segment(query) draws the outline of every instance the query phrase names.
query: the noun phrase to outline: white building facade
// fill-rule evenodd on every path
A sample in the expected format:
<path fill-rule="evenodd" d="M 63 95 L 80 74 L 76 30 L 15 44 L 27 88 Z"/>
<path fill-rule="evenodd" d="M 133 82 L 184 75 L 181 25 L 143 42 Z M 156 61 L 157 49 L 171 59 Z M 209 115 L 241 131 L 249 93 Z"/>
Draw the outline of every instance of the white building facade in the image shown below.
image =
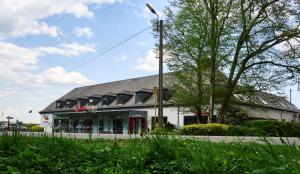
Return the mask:
<path fill-rule="evenodd" d="M 153 130 L 153 125 L 158 122 L 157 115 L 158 111 L 156 101 L 157 95 L 152 89 L 157 86 L 158 75 L 150 76 L 113 82 L 76 88 L 52 103 L 40 112 L 42 119 L 42 123 L 46 132 L 60 132 L 83 133 L 116 134 L 139 134 L 144 132 Z M 262 93 L 258 98 L 256 105 L 239 104 L 240 107 L 247 112 L 249 116 L 256 118 L 267 119 L 274 119 L 283 121 L 300 122 L 300 117 L 298 113 L 298 108 L 283 98 L 267 93 Z M 164 123 L 170 123 L 178 127 L 189 124 L 195 123 L 196 118 L 195 113 L 185 112 L 183 108 L 175 107 L 170 100 L 171 96 L 170 90 L 166 87 L 163 91 L 164 109 L 163 108 Z M 202 123 L 208 122 L 205 113 L 200 117 Z M 165 81 L 168 80 L 168 76 L 165 76 Z"/>

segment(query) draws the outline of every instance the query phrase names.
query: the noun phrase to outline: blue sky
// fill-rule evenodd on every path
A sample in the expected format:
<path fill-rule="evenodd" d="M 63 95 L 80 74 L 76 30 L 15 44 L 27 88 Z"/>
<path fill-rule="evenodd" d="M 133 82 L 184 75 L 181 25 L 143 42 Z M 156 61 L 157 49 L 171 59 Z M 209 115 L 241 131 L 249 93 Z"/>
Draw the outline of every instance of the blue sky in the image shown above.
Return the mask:
<path fill-rule="evenodd" d="M 156 41 L 151 34 L 152 30 L 148 30 L 111 51 L 81 66 L 82 63 L 109 48 L 118 42 L 150 26 L 150 21 L 154 16 L 145 7 L 146 2 L 152 4 L 159 13 L 167 5 L 167 1 L 157 0 L 84 0 L 80 1 L 72 0 L 52 0 L 34 1 L 2 0 L 0 4 L 0 48 L 0 111 L 4 110 L 4 114 L 0 121 L 9 115 L 25 122 L 41 122 L 38 112 L 50 103 L 75 87 L 153 74 L 157 72 L 157 61 L 153 48 Z M 32 114 L 27 113 L 32 109 Z"/>
<path fill-rule="evenodd" d="M 78 67 L 82 63 L 109 48 L 119 41 L 150 26 L 150 20 L 155 18 L 144 5 L 149 2 L 161 16 L 163 8 L 167 5 L 167 0 L 51 0 L 34 0 L 30 1 L 10 0 L 0 0 L 0 7 L 0 109 L 4 111 L 4 117 L 0 117 L 0 121 L 9 115 L 25 122 L 40 122 L 39 111 L 64 94 L 75 87 L 124 79 L 147 75 L 157 74 L 158 62 L 153 51 L 154 45 L 157 41 L 153 37 L 150 29 L 111 51 L 83 65 Z M 295 86 L 293 90 L 293 99 L 300 107 L 299 94 Z M 283 90 L 288 93 L 289 87 Z M 33 110 L 32 115 L 27 112 Z"/>

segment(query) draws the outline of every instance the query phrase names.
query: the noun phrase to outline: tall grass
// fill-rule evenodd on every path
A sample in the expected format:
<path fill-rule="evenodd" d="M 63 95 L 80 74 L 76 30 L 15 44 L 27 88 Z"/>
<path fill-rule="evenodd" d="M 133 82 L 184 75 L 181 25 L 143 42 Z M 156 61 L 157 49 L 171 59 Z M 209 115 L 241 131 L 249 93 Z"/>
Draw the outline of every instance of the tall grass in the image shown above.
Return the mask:
<path fill-rule="evenodd" d="M 286 139 L 282 138 L 280 142 L 273 142 L 269 139 L 265 138 L 261 138 L 262 144 L 235 142 L 237 143 L 214 143 L 209 141 L 183 140 L 179 138 L 174 138 L 162 133 L 161 134 L 149 135 L 145 139 L 113 140 L 95 139 L 97 140 L 84 140 L 68 139 L 61 137 L 50 137 L 46 136 L 38 137 L 31 137 L 19 136 L 19 134 L 11 135 L 5 134 L 0 137 L 0 173 L 77 173 L 164 173 L 211 173 L 215 174 L 222 173 L 227 174 L 234 173 L 300 173 L 300 148 Z"/>

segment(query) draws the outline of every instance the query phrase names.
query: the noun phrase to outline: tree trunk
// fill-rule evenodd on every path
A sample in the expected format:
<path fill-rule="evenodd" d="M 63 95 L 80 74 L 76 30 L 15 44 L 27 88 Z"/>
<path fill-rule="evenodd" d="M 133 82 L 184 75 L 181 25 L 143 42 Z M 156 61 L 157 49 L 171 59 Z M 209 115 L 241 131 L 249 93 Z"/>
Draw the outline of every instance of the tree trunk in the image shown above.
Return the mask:
<path fill-rule="evenodd" d="M 211 123 L 214 111 L 215 95 L 215 72 L 216 66 L 217 46 L 217 42 L 218 38 L 217 37 L 218 35 L 216 27 L 217 19 L 216 17 L 217 9 L 218 4 L 215 4 L 215 2 L 211 2 L 211 34 L 210 32 L 211 39 L 210 37 L 211 42 L 210 55 L 211 59 L 210 72 L 210 82 L 211 86 L 210 95 L 210 101 L 209 105 L 210 105 L 209 110 L 208 123 Z"/>
<path fill-rule="evenodd" d="M 197 113 L 197 123 L 200 123 L 200 119 L 202 111 L 202 99 L 203 95 L 202 86 L 202 74 L 200 61 L 198 59 L 197 64 L 197 70 L 196 68 L 197 72 L 197 100 L 199 103 L 197 105 L 197 109 L 196 107 Z"/>

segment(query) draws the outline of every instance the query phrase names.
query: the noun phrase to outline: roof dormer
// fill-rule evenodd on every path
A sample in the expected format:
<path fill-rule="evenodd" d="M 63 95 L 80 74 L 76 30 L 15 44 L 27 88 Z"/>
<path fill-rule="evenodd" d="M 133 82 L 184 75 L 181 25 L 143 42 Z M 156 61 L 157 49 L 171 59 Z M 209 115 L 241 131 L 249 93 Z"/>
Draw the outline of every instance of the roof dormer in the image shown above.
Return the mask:
<path fill-rule="evenodd" d="M 143 88 L 144 89 L 140 89 L 140 90 L 135 92 L 135 103 L 137 104 L 141 104 L 148 100 L 151 96 L 152 95 L 152 91 L 151 89 L 147 89 Z"/>
<path fill-rule="evenodd" d="M 102 95 L 101 99 L 102 105 L 103 106 L 107 106 L 111 104 L 116 98 L 116 95 L 113 93 L 109 93 Z"/>
<path fill-rule="evenodd" d="M 84 96 L 80 96 L 82 97 L 78 97 L 77 100 L 77 107 L 81 107 L 89 105 L 88 104 L 88 97 Z"/>
<path fill-rule="evenodd" d="M 117 94 L 117 102 L 116 100 L 117 104 L 118 105 L 122 105 L 126 103 L 133 95 L 133 93 L 129 91 L 123 91 Z"/>
<path fill-rule="evenodd" d="M 66 107 L 70 108 L 74 108 L 72 107 L 76 106 L 76 100 L 78 99 L 74 98 L 70 98 L 66 99 Z"/>
<path fill-rule="evenodd" d="M 101 95 L 95 94 L 94 94 L 88 97 L 88 105 L 98 105 L 101 101 Z"/>
<path fill-rule="evenodd" d="M 60 99 L 56 101 L 56 109 L 63 109 L 66 105 L 66 100 L 62 99 Z"/>

